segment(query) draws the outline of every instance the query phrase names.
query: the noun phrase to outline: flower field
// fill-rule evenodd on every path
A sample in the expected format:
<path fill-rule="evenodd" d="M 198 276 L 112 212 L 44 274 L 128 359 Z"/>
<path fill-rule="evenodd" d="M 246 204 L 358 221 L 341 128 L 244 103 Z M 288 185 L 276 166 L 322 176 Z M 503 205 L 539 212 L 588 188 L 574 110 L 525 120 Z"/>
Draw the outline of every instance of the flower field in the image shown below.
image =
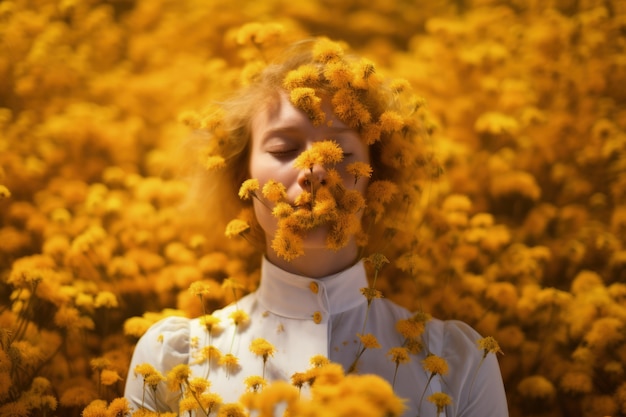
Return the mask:
<path fill-rule="evenodd" d="M 190 194 L 190 164 L 182 150 L 201 112 L 239 87 L 282 45 L 319 34 L 349 44 L 353 51 L 376 63 L 379 72 L 406 80 L 423 99 L 429 146 L 442 165 L 422 191 L 420 202 L 410 214 L 411 232 L 389 236 L 401 246 L 419 246 L 415 255 L 397 254 L 378 276 L 377 291 L 405 307 L 443 319 L 460 319 L 496 340 L 504 355 L 498 355 L 512 416 L 626 416 L 626 3 L 620 0 L 474 1 L 328 0 L 287 1 L 113 0 L 7 0 L 0 2 L 0 416 L 122 416 L 125 412 L 122 396 L 134 345 L 151 324 L 168 315 L 196 317 L 236 300 L 236 295 L 256 289 L 260 256 L 245 240 L 226 238 L 224 224 L 180 214 Z M 343 394 L 360 397 L 374 381 L 343 375 L 331 366 L 319 380 L 343 380 Z M 301 415 L 329 415 L 307 402 Z M 201 191 L 220 202 L 219 192 L 210 188 Z M 402 225 L 387 224 L 388 230 L 402 230 Z M 337 398 L 323 398 L 331 408 Z M 269 386 L 268 395 L 282 390 Z M 197 283 L 205 285 L 199 298 Z"/>

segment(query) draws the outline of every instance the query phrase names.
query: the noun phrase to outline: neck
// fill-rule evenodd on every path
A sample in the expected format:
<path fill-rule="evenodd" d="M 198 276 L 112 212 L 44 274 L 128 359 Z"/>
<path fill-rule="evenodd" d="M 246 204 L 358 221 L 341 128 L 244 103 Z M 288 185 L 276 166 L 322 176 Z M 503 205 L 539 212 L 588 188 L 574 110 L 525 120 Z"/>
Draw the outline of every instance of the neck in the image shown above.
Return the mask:
<path fill-rule="evenodd" d="M 266 255 L 269 261 L 273 264 L 288 272 L 312 278 L 320 278 L 340 272 L 350 267 L 356 263 L 358 254 L 358 249 L 353 240 L 345 247 L 336 251 L 323 248 L 305 248 L 305 254 L 295 259 L 288 261 L 278 256 L 269 245 Z"/>

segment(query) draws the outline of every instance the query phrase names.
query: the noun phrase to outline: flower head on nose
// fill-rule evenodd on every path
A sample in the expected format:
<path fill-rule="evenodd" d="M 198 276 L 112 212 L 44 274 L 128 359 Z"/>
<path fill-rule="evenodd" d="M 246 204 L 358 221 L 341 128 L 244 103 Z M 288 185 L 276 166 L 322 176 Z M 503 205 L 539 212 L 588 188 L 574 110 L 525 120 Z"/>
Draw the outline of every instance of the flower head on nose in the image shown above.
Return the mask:
<path fill-rule="evenodd" d="M 343 150 L 337 143 L 331 140 L 324 140 L 326 141 L 314 142 L 311 147 L 300 154 L 294 162 L 294 167 L 298 169 L 312 171 L 315 165 L 324 167 L 338 163 L 343 160 Z"/>

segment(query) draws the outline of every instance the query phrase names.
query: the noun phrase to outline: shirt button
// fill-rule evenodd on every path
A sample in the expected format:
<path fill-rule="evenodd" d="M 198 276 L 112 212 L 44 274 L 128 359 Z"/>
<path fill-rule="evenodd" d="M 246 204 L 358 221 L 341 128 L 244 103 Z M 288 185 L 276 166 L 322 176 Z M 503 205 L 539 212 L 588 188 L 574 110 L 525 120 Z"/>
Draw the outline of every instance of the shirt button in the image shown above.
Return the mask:
<path fill-rule="evenodd" d="M 319 285 L 315 282 L 311 282 L 309 286 L 310 290 L 315 294 L 317 294 L 319 291 Z"/>
<path fill-rule="evenodd" d="M 313 319 L 314 323 L 318 324 L 321 323 L 322 319 L 322 315 L 321 312 L 317 311 L 313 314 Z"/>

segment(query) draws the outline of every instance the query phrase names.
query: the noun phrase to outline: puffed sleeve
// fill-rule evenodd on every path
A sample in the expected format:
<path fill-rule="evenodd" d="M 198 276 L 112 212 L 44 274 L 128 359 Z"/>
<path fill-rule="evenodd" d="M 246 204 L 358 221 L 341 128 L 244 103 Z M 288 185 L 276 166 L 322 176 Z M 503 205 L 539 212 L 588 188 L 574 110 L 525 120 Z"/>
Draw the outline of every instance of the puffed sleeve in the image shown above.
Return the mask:
<path fill-rule="evenodd" d="M 504 387 L 498 362 L 495 354 L 490 353 L 483 359 L 483 352 L 476 343 L 483 337 L 468 325 L 459 321 L 451 320 L 444 322 L 443 341 L 443 356 L 448 361 L 450 374 L 443 378 L 444 386 L 448 386 L 455 394 L 456 400 L 452 407 L 456 410 L 452 415 L 459 417 L 508 417 L 508 407 Z"/>
<path fill-rule="evenodd" d="M 178 394 L 170 392 L 167 388 L 165 383 L 160 383 L 155 396 L 153 391 L 147 386 L 144 394 L 143 376 L 135 374 L 134 370 L 137 365 L 147 363 L 166 376 L 168 371 L 178 364 L 187 364 L 189 360 L 190 321 L 186 318 L 180 317 L 168 317 L 156 323 L 141 337 L 136 345 L 131 362 L 126 383 L 124 396 L 129 402 L 133 410 L 143 407 L 153 411 L 168 412 L 178 412 Z"/>

